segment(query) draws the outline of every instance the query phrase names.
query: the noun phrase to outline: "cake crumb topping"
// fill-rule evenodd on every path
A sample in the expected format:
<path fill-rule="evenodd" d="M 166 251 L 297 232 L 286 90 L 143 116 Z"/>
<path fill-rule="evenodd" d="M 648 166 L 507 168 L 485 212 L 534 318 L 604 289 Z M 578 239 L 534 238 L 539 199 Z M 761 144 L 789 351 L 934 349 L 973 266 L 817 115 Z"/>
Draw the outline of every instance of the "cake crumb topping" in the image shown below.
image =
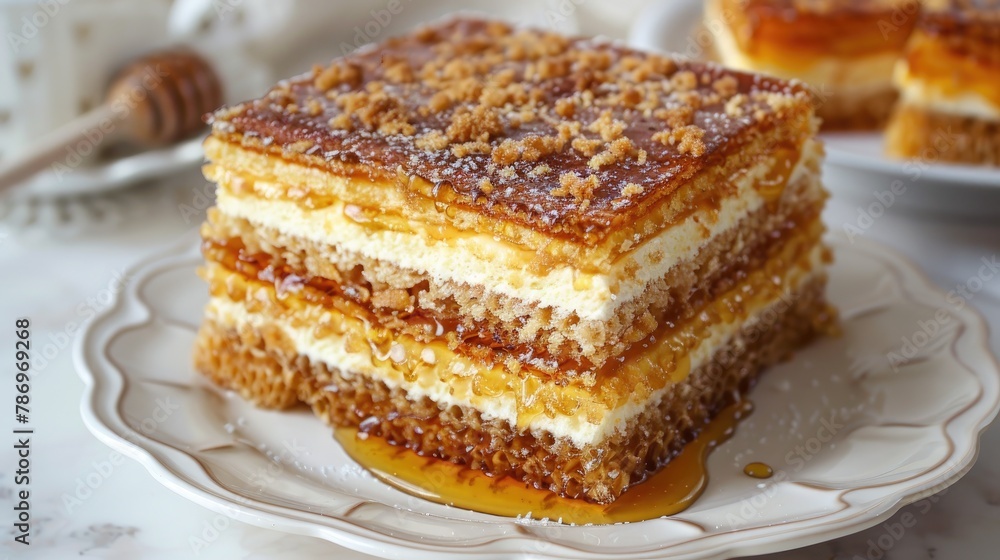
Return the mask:
<path fill-rule="evenodd" d="M 626 127 L 625 123 L 612 117 L 611 111 L 606 110 L 601 113 L 600 117 L 587 126 L 587 130 L 598 133 L 603 141 L 610 142 L 619 138 L 624 131 Z"/>
<path fill-rule="evenodd" d="M 559 176 L 559 187 L 550 191 L 553 196 L 561 197 L 572 196 L 579 205 L 584 209 L 589 205 L 595 191 L 599 185 L 599 181 L 596 175 L 590 175 L 584 178 L 574 173 L 565 173 Z"/>
<path fill-rule="evenodd" d="M 343 84 L 353 88 L 358 86 L 361 82 L 363 77 L 363 73 L 361 67 L 353 63 L 340 61 L 325 68 L 317 66 L 313 67 L 314 79 L 314 84 L 317 89 L 322 91 L 326 91 Z"/>
<path fill-rule="evenodd" d="M 622 196 L 627 197 L 638 195 L 642 193 L 644 189 L 640 186 L 634 183 L 628 183 L 622 190 Z"/>
<path fill-rule="evenodd" d="M 690 154 L 698 157 L 704 154 L 706 149 L 703 139 L 705 132 L 704 130 L 694 125 L 685 125 L 674 129 L 663 131 L 653 135 L 653 139 L 670 146 L 676 146 L 679 153 L 684 154 Z"/>
<path fill-rule="evenodd" d="M 589 160 L 588 165 L 591 169 L 597 170 L 604 166 L 619 163 L 624 161 L 636 151 L 633 143 L 628 137 L 620 137 L 613 141 L 607 144 L 605 150 L 595 155 Z"/>

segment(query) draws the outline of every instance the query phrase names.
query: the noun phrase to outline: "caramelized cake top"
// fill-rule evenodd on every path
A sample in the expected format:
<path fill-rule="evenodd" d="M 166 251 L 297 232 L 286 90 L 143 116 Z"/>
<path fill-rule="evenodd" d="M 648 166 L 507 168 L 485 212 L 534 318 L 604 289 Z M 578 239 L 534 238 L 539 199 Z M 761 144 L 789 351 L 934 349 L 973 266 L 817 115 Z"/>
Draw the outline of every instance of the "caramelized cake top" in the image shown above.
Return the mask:
<path fill-rule="evenodd" d="M 539 30 L 519 29 L 493 20 L 455 19 L 358 51 L 304 75 L 280 83 L 262 98 L 217 111 L 211 120 L 215 137 L 340 173 L 359 174 L 431 197 L 447 193 L 449 201 L 494 219 L 512 221 L 544 233 L 592 243 L 665 201 L 691 178 L 724 162 L 743 146 L 778 128 L 796 126 L 791 136 L 800 143 L 812 134 L 812 105 L 805 87 L 777 79 L 726 70 L 710 64 L 681 61 L 591 39 L 571 38 Z"/>
<path fill-rule="evenodd" d="M 773 14 L 787 19 L 806 14 L 880 14 L 905 4 L 916 4 L 916 0 L 736 0 L 749 12 L 761 14 Z"/>
<path fill-rule="evenodd" d="M 919 17 L 920 5 L 917 0 L 712 0 L 721 2 L 722 16 L 736 32 L 736 38 L 743 50 L 750 52 L 772 45 L 778 56 L 801 54 L 803 50 L 816 54 L 834 56 L 861 56 L 901 49 Z"/>

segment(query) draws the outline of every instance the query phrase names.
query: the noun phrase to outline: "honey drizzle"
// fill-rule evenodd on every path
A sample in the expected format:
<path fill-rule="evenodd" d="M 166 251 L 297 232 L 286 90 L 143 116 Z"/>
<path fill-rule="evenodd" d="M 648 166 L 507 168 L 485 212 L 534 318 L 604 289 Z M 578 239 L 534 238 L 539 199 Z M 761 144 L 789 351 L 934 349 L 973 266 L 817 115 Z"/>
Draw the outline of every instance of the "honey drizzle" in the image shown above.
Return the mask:
<path fill-rule="evenodd" d="M 335 436 L 350 457 L 369 470 L 376 478 L 401 491 L 437 503 L 474 511 L 508 517 L 529 517 L 578 524 L 604 524 L 641 521 L 676 514 L 686 509 L 701 495 L 707 484 L 706 460 L 709 452 L 732 436 L 739 421 L 749 415 L 753 408 L 749 401 L 740 401 L 725 408 L 676 456 L 656 472 L 628 488 L 615 502 L 605 505 L 559 496 L 549 491 L 535 488 L 509 477 L 492 478 L 481 472 L 440 459 L 422 456 L 411 450 L 390 444 L 380 438 L 359 434 L 355 428 L 337 428 Z"/>
<path fill-rule="evenodd" d="M 743 470 L 744 474 L 751 477 L 761 479 L 767 479 L 773 477 L 773 469 L 767 464 L 759 462 L 753 462 L 746 465 Z"/>
<path fill-rule="evenodd" d="M 780 200 L 783 194 L 800 156 L 799 147 L 789 144 L 776 147 L 774 153 L 775 163 L 769 169 L 765 176 L 758 181 L 755 187 L 758 192 L 771 207 L 776 206 Z"/>

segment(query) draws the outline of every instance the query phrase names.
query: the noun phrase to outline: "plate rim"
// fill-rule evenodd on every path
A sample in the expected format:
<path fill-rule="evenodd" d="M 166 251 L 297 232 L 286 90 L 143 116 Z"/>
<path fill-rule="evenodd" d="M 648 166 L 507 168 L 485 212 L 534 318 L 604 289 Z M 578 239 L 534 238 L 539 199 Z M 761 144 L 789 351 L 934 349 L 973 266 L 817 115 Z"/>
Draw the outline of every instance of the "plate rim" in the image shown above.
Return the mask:
<path fill-rule="evenodd" d="M 316 537 L 363 553 L 377 555 L 422 553 L 436 557 L 465 557 L 472 553 L 484 558 L 597 558 L 605 556 L 550 542 L 526 531 L 457 548 L 453 546 L 422 543 L 383 534 L 350 521 L 322 515 L 323 524 L 309 517 L 317 515 L 249 499 L 222 487 L 206 472 L 202 464 L 187 453 L 131 430 L 121 417 L 120 403 L 124 393 L 124 375 L 105 356 L 103 364 L 91 364 L 95 353 L 102 358 L 107 346 L 91 347 L 104 330 L 132 326 L 149 321 L 153 313 L 137 294 L 146 279 L 174 263 L 199 261 L 195 234 L 189 234 L 174 246 L 149 257 L 128 269 L 127 276 L 132 279 L 111 305 L 87 321 L 73 346 L 74 365 L 85 386 L 79 403 L 84 424 L 97 439 L 122 454 L 138 461 L 157 481 L 178 494 L 210 510 L 256 526 Z M 699 541 L 709 543 L 672 557 L 679 558 L 724 558 L 776 552 L 829 540 L 869 528 L 891 517 L 901 508 L 950 486 L 970 470 L 979 456 L 982 435 L 1000 410 L 1000 364 L 989 345 L 989 325 L 976 308 L 969 305 L 954 311 L 969 327 L 956 337 L 952 345 L 964 340 L 982 355 L 983 365 L 978 369 L 967 366 L 980 384 L 981 397 L 940 425 L 953 446 L 953 454 L 925 472 L 881 486 L 901 486 L 895 491 L 862 507 L 848 505 L 843 497 L 861 488 L 842 489 L 837 498 L 848 507 L 831 513 L 780 525 L 749 528 L 741 531 L 707 534 L 664 547 L 614 554 L 622 558 L 654 558 L 670 552 L 672 548 Z M 883 245 L 863 239 L 848 244 L 841 234 L 833 234 L 834 246 L 865 252 L 907 273 L 907 288 L 920 290 L 920 295 L 904 289 L 910 300 L 919 295 L 943 302 L 944 292 L 910 259 Z M 960 449 L 947 431 L 950 423 L 977 410 L 982 410 L 975 419 L 975 433 L 967 433 L 968 443 Z M 112 321 L 125 305 L 134 304 L 142 311 L 141 321 L 130 320 L 116 326 Z M 178 465 L 186 463 L 217 486 L 210 492 L 191 477 L 190 471 L 178 472 Z M 850 509 L 853 514 L 831 520 L 824 519 Z M 530 547 L 542 541 L 549 549 L 546 553 Z M 97 369 L 103 369 L 104 379 L 98 379 Z M 115 406 L 100 408 L 110 400 Z M 522 524 L 509 520 L 519 530 Z M 733 534 L 744 533 L 734 542 Z"/>
<path fill-rule="evenodd" d="M 865 135 L 873 138 L 877 136 L 881 139 L 884 135 L 883 131 L 832 131 L 820 133 L 819 137 L 824 143 L 827 164 L 854 171 L 874 173 L 913 180 L 910 176 L 913 172 L 908 166 L 921 166 L 918 179 L 929 182 L 959 184 L 965 187 L 990 192 L 1000 192 L 1000 168 L 959 164 L 937 163 L 927 163 L 915 158 L 899 160 L 889 159 L 883 156 L 866 156 L 832 146 L 829 141 L 832 136 L 845 135 Z"/>
<path fill-rule="evenodd" d="M 204 131 L 196 135 L 166 146 L 127 155 L 93 165 L 82 165 L 72 170 L 65 182 L 55 180 L 53 171 L 47 169 L 38 173 L 10 190 L 8 196 L 10 200 L 45 200 L 104 193 L 128 187 L 142 181 L 153 179 L 196 165 L 205 160 L 201 145 L 207 136 Z"/>

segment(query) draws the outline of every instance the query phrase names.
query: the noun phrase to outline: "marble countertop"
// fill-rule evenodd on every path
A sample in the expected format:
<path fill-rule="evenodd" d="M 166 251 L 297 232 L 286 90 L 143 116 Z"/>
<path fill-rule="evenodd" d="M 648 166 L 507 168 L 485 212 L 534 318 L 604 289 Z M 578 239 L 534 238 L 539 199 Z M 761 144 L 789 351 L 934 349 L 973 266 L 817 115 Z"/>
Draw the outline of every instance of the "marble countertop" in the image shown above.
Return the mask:
<path fill-rule="evenodd" d="M 314 538 L 289 535 L 236 522 L 213 513 L 169 491 L 132 460 L 121 458 L 87 432 L 78 413 L 83 384 L 73 369 L 71 347 L 80 323 L 110 301 L 119 274 L 142 258 L 173 244 L 179 236 L 196 228 L 208 203 L 204 181 L 190 177 L 139 192 L 120 194 L 106 202 L 102 229 L 76 225 L 60 227 L 23 226 L 12 232 L 9 220 L 0 220 L 0 262 L 4 289 L 0 304 L 0 321 L 12 322 L 18 316 L 30 316 L 34 343 L 45 352 L 45 365 L 36 369 L 32 391 L 33 455 L 32 545 L 26 547 L 13 541 L 13 530 L 5 514 L 0 558 L 34 558 L 169 559 L 182 558 L 369 558 Z M 793 560 L 818 558 L 859 559 L 981 558 L 994 556 L 1000 543 L 1000 427 L 996 423 L 984 433 L 979 461 L 966 477 L 943 493 L 906 507 L 887 522 L 857 534 L 770 558 Z M 981 222 L 908 213 L 901 208 L 892 208 L 865 228 L 863 236 L 889 244 L 919 264 L 938 285 L 950 287 L 975 275 L 982 261 L 1000 254 L 1000 220 Z M 994 352 L 1000 353 L 1000 274 L 976 293 L 970 302 L 988 318 Z M 858 208 L 872 201 L 849 199 L 838 192 L 836 183 L 829 185 L 834 194 L 825 217 L 831 229 L 838 230 L 857 221 Z M 14 488 L 9 450 L 0 463 L 0 502 L 8 513 Z M 0 402 L 10 402 L 12 383 L 2 383 Z M 17 210 L 45 214 L 40 221 L 59 219 L 49 209 Z"/>

